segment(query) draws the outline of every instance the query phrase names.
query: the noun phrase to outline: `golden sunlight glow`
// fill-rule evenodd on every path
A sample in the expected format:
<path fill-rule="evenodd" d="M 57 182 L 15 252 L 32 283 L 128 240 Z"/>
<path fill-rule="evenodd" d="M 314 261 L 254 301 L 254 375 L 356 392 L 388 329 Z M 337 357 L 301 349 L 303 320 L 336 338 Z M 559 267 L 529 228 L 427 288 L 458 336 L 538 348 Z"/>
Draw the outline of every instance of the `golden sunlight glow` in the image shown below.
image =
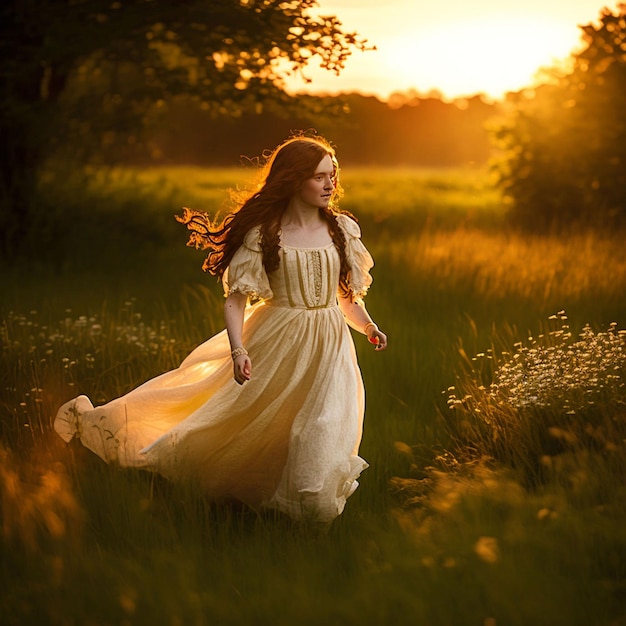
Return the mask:
<path fill-rule="evenodd" d="M 571 41 L 571 30 L 557 23 L 510 15 L 446 24 L 419 35 L 403 37 L 380 47 L 390 79 L 423 92 L 436 86 L 443 93 L 470 95 L 480 92 L 497 97 L 525 86 L 531 85 L 538 70 L 561 60 Z"/>
<path fill-rule="evenodd" d="M 319 0 L 319 9 L 311 12 L 321 15 L 336 14 L 347 29 L 354 29 L 376 47 L 376 51 L 358 52 L 351 55 L 339 77 L 319 68 L 314 59 L 305 73 L 310 83 L 297 76 L 287 80 L 287 90 L 292 93 L 334 94 L 356 92 L 386 99 L 392 93 L 412 90 L 424 95 L 436 90 L 447 100 L 482 94 L 494 99 L 532 85 L 539 70 L 561 64 L 582 46 L 580 25 L 597 20 L 602 4 L 596 0 L 528 0 L 521 6 L 494 0 L 449 0 L 445 4 L 395 0 Z"/>

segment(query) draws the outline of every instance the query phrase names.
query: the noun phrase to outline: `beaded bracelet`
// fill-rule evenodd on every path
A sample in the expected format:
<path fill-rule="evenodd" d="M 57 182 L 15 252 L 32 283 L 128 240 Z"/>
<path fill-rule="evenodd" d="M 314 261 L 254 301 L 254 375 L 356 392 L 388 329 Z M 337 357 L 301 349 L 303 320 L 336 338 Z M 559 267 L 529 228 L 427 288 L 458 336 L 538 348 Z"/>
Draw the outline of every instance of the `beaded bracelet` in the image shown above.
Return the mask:
<path fill-rule="evenodd" d="M 367 336 L 368 333 L 367 332 L 369 327 L 372 326 L 376 329 L 378 329 L 377 325 L 373 322 L 370 322 L 366 324 L 363 330 L 363 333 Z"/>
<path fill-rule="evenodd" d="M 231 351 L 231 356 L 234 361 L 237 357 L 244 355 L 248 355 L 248 351 L 245 348 L 241 347 L 237 347 Z"/>

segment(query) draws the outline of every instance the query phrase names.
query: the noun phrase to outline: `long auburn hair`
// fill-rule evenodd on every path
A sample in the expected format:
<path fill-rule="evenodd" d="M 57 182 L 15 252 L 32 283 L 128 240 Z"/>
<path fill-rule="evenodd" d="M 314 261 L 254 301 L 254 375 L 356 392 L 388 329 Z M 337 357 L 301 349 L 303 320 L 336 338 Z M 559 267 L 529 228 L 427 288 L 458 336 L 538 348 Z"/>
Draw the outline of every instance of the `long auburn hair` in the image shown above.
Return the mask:
<path fill-rule="evenodd" d="M 261 173 L 261 182 L 255 191 L 241 198 L 239 205 L 222 220 L 213 222 L 208 214 L 184 207 L 182 216 L 176 216 L 177 220 L 182 223 L 191 231 L 187 245 L 195 248 L 209 251 L 203 265 L 204 271 L 221 278 L 238 248 L 243 244 L 246 235 L 253 227 L 259 227 L 261 234 L 261 246 L 265 271 L 270 273 L 279 267 L 280 232 L 281 220 L 290 200 L 305 180 L 313 176 L 321 160 L 327 155 L 331 157 L 335 166 L 335 186 L 333 196 L 327 208 L 320 209 L 340 258 L 340 290 L 343 295 L 350 295 L 347 282 L 349 269 L 345 251 L 346 243 L 344 235 L 336 220 L 336 215 L 342 213 L 357 221 L 351 214 L 338 208 L 337 201 L 343 193 L 338 178 L 338 165 L 333 147 L 327 140 L 320 136 L 295 135 L 281 144 L 266 157 Z"/>

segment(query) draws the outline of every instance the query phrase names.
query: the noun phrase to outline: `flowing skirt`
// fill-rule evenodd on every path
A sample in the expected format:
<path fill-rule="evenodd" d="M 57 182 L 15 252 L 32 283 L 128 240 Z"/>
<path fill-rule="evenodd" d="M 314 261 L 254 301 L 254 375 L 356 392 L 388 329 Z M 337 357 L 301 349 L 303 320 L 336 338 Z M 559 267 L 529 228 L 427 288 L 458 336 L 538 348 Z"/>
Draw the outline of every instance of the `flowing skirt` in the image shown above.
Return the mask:
<path fill-rule="evenodd" d="M 357 477 L 368 465 L 358 454 L 364 414 L 364 390 L 352 339 L 339 308 L 301 309 L 259 303 L 247 309 L 243 339 L 252 360 L 252 379 L 241 386 L 234 381 L 227 334 L 224 330 L 196 348 L 178 368 L 151 379 L 129 393 L 95 409 L 87 397 L 82 395 L 59 408 L 54 427 L 65 442 L 77 435 L 84 445 L 106 461 L 151 470 L 171 479 L 194 482 L 213 499 L 237 499 L 253 507 L 275 508 L 297 519 L 313 519 L 327 523 L 342 513 L 346 500 L 358 486 Z"/>

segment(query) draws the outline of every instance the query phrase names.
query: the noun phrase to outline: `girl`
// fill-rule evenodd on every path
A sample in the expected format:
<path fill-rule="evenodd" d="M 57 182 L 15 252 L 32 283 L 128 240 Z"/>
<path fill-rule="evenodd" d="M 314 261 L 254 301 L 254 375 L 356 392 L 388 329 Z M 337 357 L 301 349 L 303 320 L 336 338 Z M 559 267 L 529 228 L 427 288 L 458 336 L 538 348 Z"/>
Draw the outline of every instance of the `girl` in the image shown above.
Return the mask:
<path fill-rule="evenodd" d="M 335 152 L 324 138 L 296 136 L 279 145 L 266 162 L 261 187 L 216 226 L 207 215 L 186 209 L 180 220 L 191 230 L 189 245 L 210 250 L 203 268 L 222 279 L 226 296 L 224 310 L 226 329 L 196 348 L 177 369 L 154 378 L 124 396 L 96 409 L 84 395 L 59 408 L 54 428 L 66 442 L 78 435 L 84 445 L 108 462 L 149 469 L 174 480 L 192 480 L 213 499 L 237 499 L 254 508 L 274 508 L 296 519 L 328 523 L 342 513 L 346 500 L 358 486 L 357 477 L 368 464 L 358 455 L 364 412 L 364 390 L 352 339 L 346 323 L 368 336 L 378 352 L 387 349 L 387 337 L 372 320 L 361 300 L 371 283 L 372 258 L 360 240 L 360 230 L 355 220 L 335 206 L 340 190 Z"/>

